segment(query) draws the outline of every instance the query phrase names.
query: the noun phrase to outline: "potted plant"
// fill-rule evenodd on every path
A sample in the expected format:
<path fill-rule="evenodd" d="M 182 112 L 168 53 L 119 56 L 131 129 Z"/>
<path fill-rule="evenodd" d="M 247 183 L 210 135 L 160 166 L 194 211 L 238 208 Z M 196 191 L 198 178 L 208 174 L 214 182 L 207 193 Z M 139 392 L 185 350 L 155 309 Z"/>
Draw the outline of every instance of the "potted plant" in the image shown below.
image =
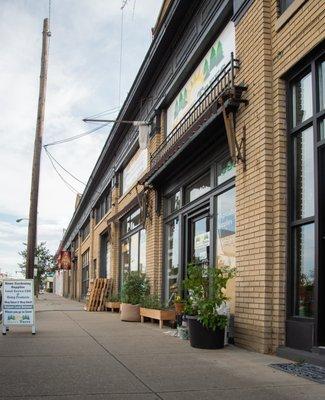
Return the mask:
<path fill-rule="evenodd" d="M 160 300 L 158 295 L 148 295 L 143 297 L 141 304 L 140 311 L 141 322 L 143 323 L 145 317 L 155 320 L 159 320 L 159 327 L 162 328 L 164 321 L 174 321 L 176 316 L 174 310 L 170 309 L 164 305 L 162 301 Z"/>
<path fill-rule="evenodd" d="M 120 304 L 121 304 L 119 295 L 116 295 L 112 294 L 107 296 L 105 304 L 106 309 L 110 309 L 113 313 L 114 311 L 115 310 L 120 310 Z"/>
<path fill-rule="evenodd" d="M 181 296 L 177 295 L 174 300 L 174 305 L 175 311 L 177 315 L 183 314 L 184 309 L 185 305 L 185 303 Z"/>
<path fill-rule="evenodd" d="M 121 301 L 122 301 L 120 309 L 121 313 L 121 321 L 140 322 L 140 303 L 143 297 L 149 294 L 150 288 L 149 280 L 146 278 L 145 274 L 133 271 L 125 275 L 121 293 Z"/>
<path fill-rule="evenodd" d="M 188 320 L 190 343 L 192 347 L 208 349 L 224 348 L 224 340 L 225 330 L 228 320 L 228 307 L 226 303 L 228 299 L 225 294 L 225 291 L 228 280 L 234 276 L 234 271 L 229 269 L 223 269 L 202 265 L 191 264 L 188 266 L 187 277 L 184 282 L 184 286 L 188 293 L 188 297 L 185 308 L 185 312 L 188 316 Z"/>

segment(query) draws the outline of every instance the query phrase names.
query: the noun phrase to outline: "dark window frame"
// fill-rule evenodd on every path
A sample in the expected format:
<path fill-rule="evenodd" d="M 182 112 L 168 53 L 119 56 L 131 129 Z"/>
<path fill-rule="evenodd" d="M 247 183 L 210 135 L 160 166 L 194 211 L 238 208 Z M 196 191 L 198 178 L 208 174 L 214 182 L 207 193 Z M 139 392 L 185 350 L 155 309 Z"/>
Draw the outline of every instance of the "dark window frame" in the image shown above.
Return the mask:
<path fill-rule="evenodd" d="M 230 159 L 227 149 L 219 154 L 217 158 L 202 165 L 193 172 L 188 174 L 186 178 L 182 177 L 181 183 L 177 185 L 173 185 L 171 190 L 164 191 L 163 206 L 164 211 L 163 232 L 163 268 L 162 291 L 165 301 L 169 301 L 167 293 L 169 278 L 167 268 L 167 225 L 178 218 L 179 222 L 178 243 L 178 261 L 179 269 L 178 274 L 180 275 L 178 279 L 179 284 L 178 293 L 183 293 L 183 289 L 181 283 L 186 274 L 186 260 L 188 256 L 188 245 L 185 245 L 184 241 L 187 234 L 187 226 L 186 222 L 188 218 L 201 213 L 208 209 L 210 213 L 210 231 L 212 235 L 210 241 L 211 265 L 214 265 L 216 261 L 215 246 L 215 235 L 216 217 L 215 213 L 216 207 L 215 201 L 218 196 L 227 191 L 235 187 L 236 174 L 217 186 L 217 168 L 218 164 L 223 163 Z M 211 189 L 201 196 L 190 202 L 186 203 L 185 196 L 185 189 L 191 184 L 207 173 L 210 170 L 210 177 Z M 181 193 L 181 204 L 179 209 L 173 212 L 168 214 L 168 199 L 179 190 Z"/>
<path fill-rule="evenodd" d="M 287 117 L 287 130 L 288 178 L 287 182 L 288 198 L 288 211 L 287 215 L 288 221 L 288 246 L 286 311 L 286 315 L 288 320 L 304 321 L 308 322 L 317 321 L 318 315 L 317 299 L 318 299 L 318 239 L 318 184 L 319 180 L 318 173 L 318 149 L 325 144 L 325 139 L 320 140 L 320 121 L 325 120 L 325 109 L 321 110 L 319 105 L 318 66 L 321 62 L 325 61 L 325 51 L 313 55 L 286 77 L 286 91 L 287 105 L 286 109 Z M 309 317 L 296 315 L 297 303 L 297 290 L 295 256 L 295 232 L 298 227 L 303 227 L 309 224 L 314 224 L 315 240 L 314 269 L 314 285 L 315 313 L 313 317 Z M 297 135 L 311 127 L 313 130 L 313 147 L 314 169 L 314 215 L 299 219 L 296 219 L 295 199 L 296 187 L 296 178 L 294 172 L 295 171 L 296 155 L 294 149 L 294 140 Z M 293 99 L 291 95 L 292 85 L 310 72 L 311 73 L 312 83 L 312 116 L 294 127 L 293 126 Z"/>
<path fill-rule="evenodd" d="M 122 287 L 123 281 L 123 275 L 124 273 L 122 263 L 122 242 L 126 241 L 127 239 L 129 242 L 129 253 L 131 249 L 130 244 L 131 246 L 131 237 L 135 235 L 138 235 L 138 256 L 137 258 L 138 272 L 147 272 L 145 271 L 140 271 L 139 266 L 140 268 L 140 263 L 141 253 L 140 255 L 141 242 L 140 237 L 141 239 L 141 233 L 143 230 L 147 236 L 147 233 L 144 225 L 140 222 L 136 227 L 129 231 L 125 232 L 123 232 L 122 227 L 124 222 L 127 222 L 128 218 L 129 218 L 139 210 L 138 208 L 134 208 L 133 210 L 123 217 L 123 218 L 120 222 L 120 227 L 121 233 L 119 242 L 120 254 L 120 269 L 119 267 L 120 275 L 120 284 Z M 146 266 L 145 270 L 146 268 L 147 270 L 147 264 Z"/>
<path fill-rule="evenodd" d="M 84 252 L 82 253 L 81 258 L 81 276 L 82 280 L 81 285 L 81 296 L 84 297 L 86 296 L 88 291 L 89 285 L 89 272 L 90 254 L 90 250 L 89 248 Z M 85 280 L 84 278 L 86 273 L 87 277 Z"/>

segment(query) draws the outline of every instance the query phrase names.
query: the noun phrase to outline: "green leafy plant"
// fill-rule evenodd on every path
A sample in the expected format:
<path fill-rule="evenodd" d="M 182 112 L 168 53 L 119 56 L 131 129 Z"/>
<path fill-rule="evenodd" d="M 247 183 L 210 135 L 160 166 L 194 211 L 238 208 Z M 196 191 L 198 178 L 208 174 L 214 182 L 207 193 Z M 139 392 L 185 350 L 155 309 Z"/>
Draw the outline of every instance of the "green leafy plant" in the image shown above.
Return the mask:
<path fill-rule="evenodd" d="M 234 269 L 223 269 L 202 265 L 192 264 L 188 264 L 187 277 L 184 281 L 184 287 L 188 292 L 188 296 L 185 307 L 185 313 L 188 315 L 197 316 L 198 320 L 207 328 L 215 331 L 217 328 L 224 329 L 227 324 L 227 309 L 226 302 L 228 299 L 225 293 L 225 291 L 228 280 L 234 276 Z"/>
<path fill-rule="evenodd" d="M 121 300 L 123 303 L 127 303 L 135 305 L 140 304 L 142 300 L 145 296 L 149 294 L 150 290 L 150 285 L 149 281 L 144 274 L 140 273 L 136 271 L 132 271 L 129 273 L 125 274 L 122 288 L 121 293 Z"/>
<path fill-rule="evenodd" d="M 106 301 L 109 302 L 120 302 L 120 296 L 117 294 L 111 294 L 107 296 Z"/>
<path fill-rule="evenodd" d="M 165 305 L 161 300 L 157 294 L 153 294 L 155 295 L 148 295 L 144 296 L 141 302 L 141 307 L 151 309 L 164 310 L 168 308 Z"/>

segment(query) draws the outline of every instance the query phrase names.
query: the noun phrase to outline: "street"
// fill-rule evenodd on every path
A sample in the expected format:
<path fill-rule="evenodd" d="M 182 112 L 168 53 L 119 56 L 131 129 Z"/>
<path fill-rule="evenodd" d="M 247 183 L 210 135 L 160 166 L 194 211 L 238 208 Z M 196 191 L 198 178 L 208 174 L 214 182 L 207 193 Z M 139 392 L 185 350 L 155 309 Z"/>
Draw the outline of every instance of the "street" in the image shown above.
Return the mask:
<path fill-rule="evenodd" d="M 188 343 L 165 333 L 168 329 L 160 330 L 156 324 L 145 324 L 120 322 L 119 315 L 108 312 L 83 312 L 83 304 L 45 293 L 37 302 L 37 311 L 36 316 L 37 332 L 34 337 L 28 328 L 14 328 L 0 339 L 1 370 L 0 368 L 0 399 L 7 399 L 97 399 L 218 399 L 297 399 L 323 400 L 325 396 L 325 386 L 272 369 L 268 364 L 287 361 L 276 357 L 264 355 L 230 346 L 222 350 L 213 351 L 193 349 Z"/>

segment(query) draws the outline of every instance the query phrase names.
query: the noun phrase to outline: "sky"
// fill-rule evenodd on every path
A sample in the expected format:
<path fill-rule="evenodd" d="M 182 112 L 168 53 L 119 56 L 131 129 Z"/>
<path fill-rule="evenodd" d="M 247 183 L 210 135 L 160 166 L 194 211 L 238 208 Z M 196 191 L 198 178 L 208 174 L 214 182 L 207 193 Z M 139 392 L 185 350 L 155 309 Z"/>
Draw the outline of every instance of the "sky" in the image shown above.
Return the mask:
<path fill-rule="evenodd" d="M 104 117 L 115 117 L 119 104 L 119 97 L 123 102 L 152 40 L 151 29 L 155 24 L 162 0 L 128 0 L 123 11 L 123 31 L 120 97 L 119 92 L 122 0 L 52 0 L 50 16 L 51 37 L 50 42 L 47 93 L 43 145 L 82 133 L 97 126 L 83 123 L 82 118 L 110 110 Z M 35 132 L 38 96 L 43 19 L 49 16 L 49 0 L 1 0 L 0 17 L 1 54 L 0 61 L 0 107 L 1 111 L 0 138 L 0 271 L 17 277 L 18 265 L 22 260 L 19 254 L 27 240 L 28 221 L 15 222 L 19 218 L 28 218 L 32 159 Z M 53 168 L 44 150 L 42 156 L 38 216 L 38 242 L 46 242 L 49 249 L 55 252 L 73 213 L 76 195 L 62 181 Z M 87 181 L 111 129 L 107 126 L 97 132 L 80 139 L 48 148 L 52 155 L 69 171 L 83 182 Z M 62 175 L 79 193 L 85 187 L 61 170 Z"/>

